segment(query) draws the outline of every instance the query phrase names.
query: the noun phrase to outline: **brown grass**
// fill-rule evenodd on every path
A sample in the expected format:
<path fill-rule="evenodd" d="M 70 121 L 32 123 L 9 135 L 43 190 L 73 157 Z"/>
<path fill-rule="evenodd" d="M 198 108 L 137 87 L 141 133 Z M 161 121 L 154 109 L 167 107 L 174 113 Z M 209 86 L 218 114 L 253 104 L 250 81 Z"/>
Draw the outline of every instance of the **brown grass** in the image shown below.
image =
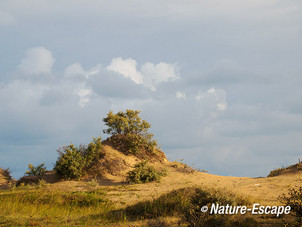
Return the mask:
<path fill-rule="evenodd" d="M 287 174 L 274 177 L 253 178 L 245 177 L 220 176 L 201 172 L 193 170 L 183 163 L 175 162 L 170 162 L 166 160 L 149 162 L 156 170 L 167 169 L 167 174 L 158 182 L 154 182 L 143 184 L 130 185 L 126 183 L 126 176 L 128 171 L 132 170 L 135 165 L 141 161 L 138 157 L 130 154 L 126 155 L 106 145 L 104 149 L 106 154 L 103 159 L 93 166 L 88 175 L 83 178 L 82 181 L 61 181 L 47 185 L 47 189 L 54 191 L 68 191 L 73 192 L 78 191 L 101 190 L 105 192 L 107 197 L 114 205 L 115 209 L 124 209 L 129 206 L 137 204 L 144 201 L 152 201 L 165 194 L 167 194 L 174 190 L 191 187 L 202 187 L 211 190 L 219 190 L 235 194 L 253 203 L 255 202 L 264 205 L 280 205 L 279 196 L 288 192 L 288 188 L 297 188 L 302 187 L 302 172 L 298 171 L 287 172 Z M 160 219 L 138 220 L 130 223 L 126 220 L 122 222 L 120 218 L 118 223 L 111 223 L 110 226 L 151 226 L 156 223 L 163 226 L 168 226 L 168 224 L 175 226 L 179 220 L 178 217 L 161 217 Z M 267 222 L 267 218 L 259 217 L 258 221 Z M 0 174 L 0 182 L 4 182 L 2 178 Z M 277 221 L 273 218 L 272 222 Z"/>

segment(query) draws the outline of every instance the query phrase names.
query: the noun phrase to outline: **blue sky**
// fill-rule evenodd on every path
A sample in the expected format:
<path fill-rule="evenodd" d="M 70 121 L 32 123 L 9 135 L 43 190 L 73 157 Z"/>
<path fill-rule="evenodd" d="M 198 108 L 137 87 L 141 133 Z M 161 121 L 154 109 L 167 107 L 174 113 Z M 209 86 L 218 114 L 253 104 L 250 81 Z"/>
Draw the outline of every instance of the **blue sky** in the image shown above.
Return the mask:
<path fill-rule="evenodd" d="M 191 1 L 169 0 L 164 1 L 152 0 L 142 1 L 134 0 L 124 1 L 68 0 L 64 1 L 30 0 L 2 0 L 0 6 L 0 166 L 4 168 L 10 167 L 15 177 L 22 176 L 29 163 L 38 164 L 45 162 L 50 170 L 57 159 L 56 149 L 71 142 L 77 144 L 88 144 L 93 136 L 101 135 L 104 128 L 102 118 L 111 110 L 137 109 L 142 111 L 142 117 L 152 124 L 152 131 L 170 160 L 183 159 L 187 163 L 214 174 L 240 176 L 266 176 L 271 169 L 295 163 L 301 157 L 302 137 L 302 41 L 302 1 L 269 0 L 265 1 L 255 0 L 215 0 Z"/>

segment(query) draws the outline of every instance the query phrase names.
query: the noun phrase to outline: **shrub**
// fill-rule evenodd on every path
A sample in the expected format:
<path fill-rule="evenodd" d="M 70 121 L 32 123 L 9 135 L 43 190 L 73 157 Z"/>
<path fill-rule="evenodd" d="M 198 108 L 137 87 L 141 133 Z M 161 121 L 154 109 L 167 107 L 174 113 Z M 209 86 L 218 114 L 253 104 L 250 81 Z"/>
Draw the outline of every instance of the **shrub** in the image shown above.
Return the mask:
<path fill-rule="evenodd" d="M 301 223 L 302 221 L 302 187 L 298 188 L 299 189 L 290 188 L 287 195 L 285 194 L 283 194 L 280 198 L 280 199 L 286 206 L 290 206 L 292 211 L 294 211 L 299 222 Z"/>
<path fill-rule="evenodd" d="M 294 173 L 302 170 L 302 164 L 300 159 L 299 158 L 299 162 L 293 165 L 291 165 L 289 166 L 276 169 L 275 169 L 271 171 L 270 172 L 267 177 L 272 177 L 277 176 L 283 174 L 290 173 Z"/>
<path fill-rule="evenodd" d="M 59 156 L 54 168 L 58 175 L 66 179 L 80 179 L 87 170 L 94 162 L 102 157 L 102 149 L 101 138 L 94 138 L 92 142 L 86 147 L 82 145 L 79 146 L 79 149 L 72 144 L 58 149 Z"/>
<path fill-rule="evenodd" d="M 287 169 L 283 167 L 281 168 L 275 169 L 270 171 L 270 173 L 266 176 L 268 177 L 272 177 L 280 175 Z"/>
<path fill-rule="evenodd" d="M 47 171 L 44 162 L 39 165 L 35 167 L 35 166 L 30 163 L 28 166 L 28 168 L 29 170 L 25 172 L 28 176 L 41 176 L 45 175 L 46 171 Z"/>
<path fill-rule="evenodd" d="M 108 129 L 103 130 L 104 133 L 111 134 L 111 136 L 108 140 L 109 144 L 116 149 L 126 153 L 138 154 L 140 152 L 152 152 L 157 145 L 156 141 L 152 139 L 154 134 L 149 133 L 148 130 L 151 126 L 147 121 L 141 119 L 139 115 L 140 111 L 126 110 L 126 112 L 119 111 L 116 115 L 111 110 L 103 120 Z"/>
<path fill-rule="evenodd" d="M 140 134 L 147 133 L 148 129 L 152 126 L 146 121 L 141 119 L 139 115 L 140 111 L 130 110 L 127 109 L 126 112 L 119 111 L 117 114 L 113 114 L 112 110 L 108 113 L 106 118 L 103 118 L 104 124 L 110 128 L 103 130 L 103 132 L 109 134 L 113 135 L 118 134 L 125 134 L 123 135 L 132 134 Z"/>
<path fill-rule="evenodd" d="M 214 203 L 218 203 L 221 205 L 246 205 L 250 203 L 232 193 L 211 189 L 189 187 L 187 188 L 177 189 L 163 195 L 156 199 L 139 202 L 138 203 L 127 207 L 124 211 L 127 217 L 135 219 L 152 219 L 169 216 L 176 216 L 180 217 L 182 222 L 189 226 L 257 226 L 256 221 L 248 217 L 242 218 L 241 215 L 234 217 L 227 215 L 210 215 L 209 212 L 203 213 L 200 210 L 202 206 Z"/>
<path fill-rule="evenodd" d="M 104 156 L 103 151 L 102 153 L 103 146 L 101 141 L 101 137 L 97 137 L 99 138 L 93 138 L 93 141 L 89 143 L 86 149 L 82 149 L 82 151 L 81 153 L 84 158 L 85 162 L 85 171 L 91 167 L 94 163 Z"/>
<path fill-rule="evenodd" d="M 61 148 L 58 149 L 59 157 L 55 165 L 55 169 L 58 174 L 62 177 L 66 179 L 79 179 L 82 175 L 83 174 L 82 170 L 84 167 L 84 158 L 77 148 L 72 144 L 68 145 L 68 146 Z"/>
<path fill-rule="evenodd" d="M 149 166 L 146 161 L 145 161 L 135 165 L 134 170 L 128 172 L 127 179 L 129 183 L 145 183 L 159 180 L 164 174 L 165 176 L 165 171 L 157 171 L 153 166 Z"/>
<path fill-rule="evenodd" d="M 0 175 L 1 173 L 4 177 L 4 179 L 9 181 L 12 180 L 11 173 L 12 172 L 9 168 L 3 169 L 0 168 Z"/>
<path fill-rule="evenodd" d="M 107 139 L 107 143 L 113 147 L 113 148 L 122 152 L 126 154 L 131 154 L 135 155 L 140 156 L 140 154 L 144 154 L 153 152 L 157 145 L 156 141 L 143 137 L 139 135 L 134 134 L 130 134 L 128 135 L 114 135 Z"/>

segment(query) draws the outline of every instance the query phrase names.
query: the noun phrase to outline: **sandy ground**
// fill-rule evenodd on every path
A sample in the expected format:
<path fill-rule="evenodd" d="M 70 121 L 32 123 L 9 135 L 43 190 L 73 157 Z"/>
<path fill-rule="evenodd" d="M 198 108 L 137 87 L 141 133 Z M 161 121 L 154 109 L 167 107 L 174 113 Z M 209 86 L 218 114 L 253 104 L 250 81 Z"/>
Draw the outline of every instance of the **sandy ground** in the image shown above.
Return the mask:
<path fill-rule="evenodd" d="M 160 182 L 156 182 L 141 184 L 130 185 L 125 183 L 125 177 L 108 175 L 98 180 L 99 184 L 98 188 L 102 189 L 106 192 L 111 200 L 121 207 L 148 199 L 154 199 L 165 193 L 167 193 L 175 189 L 183 188 L 193 186 L 222 189 L 226 192 L 234 192 L 248 199 L 252 202 L 260 203 L 262 205 L 278 205 L 279 201 L 278 197 L 284 193 L 287 193 L 288 189 L 292 187 L 302 187 L 302 173 L 290 174 L 267 178 L 232 177 L 220 176 L 200 172 L 188 173 L 181 172 L 171 166 L 171 162 L 164 164 L 157 164 L 157 167 L 164 168 L 167 170 L 167 174 Z M 54 188 L 59 188 L 63 190 L 84 190 L 90 188 L 89 182 L 71 181 L 67 181 L 63 182 L 60 182 L 50 185 Z"/>

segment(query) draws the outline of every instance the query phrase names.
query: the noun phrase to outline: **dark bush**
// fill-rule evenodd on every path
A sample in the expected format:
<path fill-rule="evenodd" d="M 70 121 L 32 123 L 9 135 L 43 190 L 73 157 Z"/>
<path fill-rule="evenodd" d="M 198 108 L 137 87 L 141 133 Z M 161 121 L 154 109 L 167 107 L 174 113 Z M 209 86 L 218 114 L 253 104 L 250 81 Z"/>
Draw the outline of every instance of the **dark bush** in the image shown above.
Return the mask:
<path fill-rule="evenodd" d="M 299 222 L 302 223 L 302 187 L 301 187 L 297 189 L 293 188 L 290 188 L 287 195 L 285 194 L 283 194 L 280 198 L 281 202 L 283 202 L 286 206 L 290 206 L 292 211 L 294 211 Z"/>
<path fill-rule="evenodd" d="M 134 170 L 128 172 L 127 179 L 129 183 L 145 183 L 154 181 L 158 181 L 164 174 L 165 176 L 165 172 L 164 170 L 160 171 L 158 171 L 152 166 L 148 165 L 146 161 L 145 161 L 135 165 Z"/>
<path fill-rule="evenodd" d="M 86 147 L 81 145 L 78 147 L 76 147 L 72 144 L 58 149 L 59 156 L 54 168 L 58 175 L 65 179 L 80 179 L 84 175 L 87 170 L 92 164 L 103 156 L 102 149 L 103 147 L 101 142 L 101 138 L 94 138 L 92 142 Z"/>
<path fill-rule="evenodd" d="M 106 118 L 102 118 L 108 128 L 108 129 L 103 130 L 104 133 L 111 134 L 111 137 L 107 140 L 108 144 L 116 149 L 125 153 L 138 154 L 138 153 L 151 152 L 157 147 L 156 141 L 152 139 L 154 135 L 148 132 L 148 131 L 151 126 L 147 121 L 141 119 L 139 115 L 140 111 L 130 110 L 126 110 L 125 112 L 119 111 L 116 115 L 111 111 L 108 113 Z"/>
<path fill-rule="evenodd" d="M 199 209 L 206 205 L 210 208 L 211 203 L 218 203 L 221 205 L 246 205 L 250 203 L 232 193 L 228 193 L 212 189 L 208 189 L 188 187 L 189 188 L 177 189 L 163 195 L 156 199 L 147 201 L 143 201 L 128 207 L 124 211 L 127 217 L 131 219 L 155 219 L 160 217 L 173 216 L 178 216 L 181 218 L 181 222 L 189 226 L 242 226 L 257 226 L 257 222 L 253 219 L 249 217 L 242 218 L 240 214 L 235 217 L 232 215 L 219 215 L 209 214 L 209 211 L 204 213 Z"/>
<path fill-rule="evenodd" d="M 140 135 L 133 134 L 129 134 L 127 135 L 114 135 L 107 139 L 106 143 L 105 141 L 104 143 L 109 145 L 113 147 L 113 148 L 126 154 L 132 154 L 137 156 L 141 156 L 148 155 L 148 153 L 152 153 L 157 146 L 156 140 L 152 140 L 147 138 Z"/>

